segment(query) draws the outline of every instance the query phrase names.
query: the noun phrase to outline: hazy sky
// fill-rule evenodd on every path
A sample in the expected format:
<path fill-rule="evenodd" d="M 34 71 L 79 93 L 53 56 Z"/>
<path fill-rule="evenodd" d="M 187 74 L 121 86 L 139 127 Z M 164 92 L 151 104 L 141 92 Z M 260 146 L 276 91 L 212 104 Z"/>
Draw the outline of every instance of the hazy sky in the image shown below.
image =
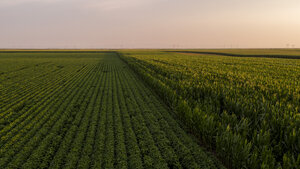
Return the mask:
<path fill-rule="evenodd" d="M 121 48 L 168 48 L 172 47 L 195 48 L 220 48 L 241 47 L 245 48 L 278 47 L 300 47 L 300 0 L 0 0 L 0 48 Z"/>

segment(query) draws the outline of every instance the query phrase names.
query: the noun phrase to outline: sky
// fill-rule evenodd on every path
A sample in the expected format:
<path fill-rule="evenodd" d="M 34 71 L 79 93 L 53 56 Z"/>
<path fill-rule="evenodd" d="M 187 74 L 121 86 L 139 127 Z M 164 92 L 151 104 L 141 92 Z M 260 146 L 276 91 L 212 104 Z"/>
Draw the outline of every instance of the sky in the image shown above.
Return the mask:
<path fill-rule="evenodd" d="M 0 48 L 286 48 L 300 48 L 300 0 L 294 0 L 0 0 Z"/>

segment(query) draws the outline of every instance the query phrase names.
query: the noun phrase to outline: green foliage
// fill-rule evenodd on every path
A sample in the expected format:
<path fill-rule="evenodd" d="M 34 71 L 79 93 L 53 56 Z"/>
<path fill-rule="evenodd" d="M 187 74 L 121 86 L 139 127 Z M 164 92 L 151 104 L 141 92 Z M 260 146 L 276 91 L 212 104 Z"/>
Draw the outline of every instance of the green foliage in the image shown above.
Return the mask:
<path fill-rule="evenodd" d="M 218 160 L 204 151 L 191 136 L 185 132 L 174 118 L 167 107 L 123 61 L 115 53 L 95 51 L 17 51 L 13 52 L 0 52 L 0 168 L 93 168 L 97 169 L 102 168 L 184 168 L 224 168 Z M 164 94 L 166 101 L 177 105 L 175 94 L 171 89 L 166 87 Z M 188 103 L 183 102 L 182 109 L 189 109 L 190 114 L 181 118 L 194 117 Z M 164 84 L 158 82 L 157 86 Z"/>
<path fill-rule="evenodd" d="M 225 51 L 232 54 L 225 56 L 202 54 L 198 54 L 205 51 L 190 50 L 193 54 L 187 54 L 157 51 L 121 51 L 120 57 L 152 87 L 170 107 L 174 109 L 178 118 L 187 126 L 189 130 L 203 142 L 216 151 L 218 155 L 229 168 L 282 168 L 287 169 L 299 167 L 300 137 L 300 85 L 299 81 L 300 73 L 300 62 L 297 58 L 299 53 L 291 54 L 292 51 L 261 51 L 248 51 L 251 57 L 227 57 L 231 56 L 248 56 L 246 51 Z M 278 52 L 278 56 L 288 55 L 295 59 L 263 58 L 264 57 L 271 57 Z"/>

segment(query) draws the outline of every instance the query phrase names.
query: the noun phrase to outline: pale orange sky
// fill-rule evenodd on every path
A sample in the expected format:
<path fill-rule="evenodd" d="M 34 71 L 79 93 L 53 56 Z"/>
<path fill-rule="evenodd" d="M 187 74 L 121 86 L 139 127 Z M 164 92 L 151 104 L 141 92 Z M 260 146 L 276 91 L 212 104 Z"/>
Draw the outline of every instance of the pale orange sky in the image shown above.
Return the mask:
<path fill-rule="evenodd" d="M 195 0 L 0 0 L 0 48 L 169 48 L 173 47 L 186 48 L 264 48 L 300 47 L 300 0 Z"/>

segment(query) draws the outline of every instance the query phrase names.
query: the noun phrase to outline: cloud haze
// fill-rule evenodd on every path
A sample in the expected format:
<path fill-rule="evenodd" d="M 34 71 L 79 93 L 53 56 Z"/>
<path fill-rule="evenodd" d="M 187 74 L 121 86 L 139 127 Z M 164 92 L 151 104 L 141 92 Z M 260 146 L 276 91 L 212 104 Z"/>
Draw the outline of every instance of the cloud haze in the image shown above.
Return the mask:
<path fill-rule="evenodd" d="M 187 1 L 181 0 L 0 0 L 0 48 L 117 48 L 121 47 L 136 48 L 162 48 L 177 47 L 196 48 L 251 47 L 284 47 L 288 44 L 300 47 L 300 24 L 299 20 L 300 14 L 300 1 L 296 0 L 285 1 L 281 0 L 255 0 L 251 1 L 229 0 L 217 0 L 213 1 L 205 0 L 191 0 Z"/>

